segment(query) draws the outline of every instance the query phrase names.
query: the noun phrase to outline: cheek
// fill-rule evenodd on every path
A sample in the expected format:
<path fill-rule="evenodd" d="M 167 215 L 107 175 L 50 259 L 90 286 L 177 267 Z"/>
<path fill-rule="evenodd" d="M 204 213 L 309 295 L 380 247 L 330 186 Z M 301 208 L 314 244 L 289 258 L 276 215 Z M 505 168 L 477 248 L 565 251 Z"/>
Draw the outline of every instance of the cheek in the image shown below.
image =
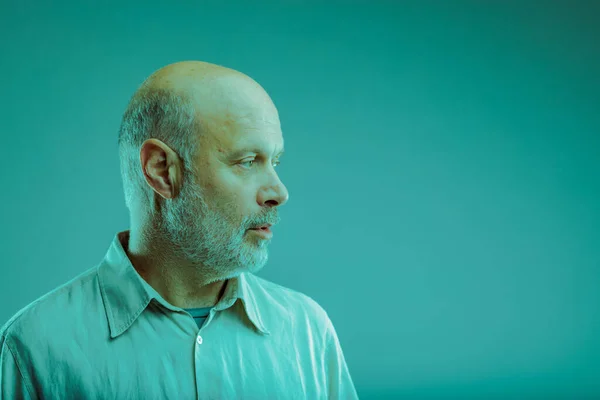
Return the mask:
<path fill-rule="evenodd" d="M 226 213 L 232 222 L 237 225 L 246 223 L 246 220 L 250 218 L 252 214 L 250 207 L 249 200 L 238 193 L 234 194 L 230 194 L 227 198 L 223 199 L 222 205 L 223 207 L 222 209 L 224 213 Z"/>
<path fill-rule="evenodd" d="M 237 197 L 221 193 L 217 193 L 205 199 L 206 206 L 209 213 L 218 214 L 214 217 L 220 218 L 225 217 L 230 223 L 238 224 L 243 217 L 243 213 L 240 206 L 239 201 Z"/>
<path fill-rule="evenodd" d="M 252 189 L 249 187 L 247 179 L 237 176 L 233 176 L 223 173 L 223 176 L 214 176 L 210 181 L 205 183 L 204 190 L 206 200 L 211 209 L 217 210 L 235 224 L 239 224 L 247 218 L 251 217 L 254 209 L 253 202 L 256 202 L 256 194 L 252 195 Z"/>

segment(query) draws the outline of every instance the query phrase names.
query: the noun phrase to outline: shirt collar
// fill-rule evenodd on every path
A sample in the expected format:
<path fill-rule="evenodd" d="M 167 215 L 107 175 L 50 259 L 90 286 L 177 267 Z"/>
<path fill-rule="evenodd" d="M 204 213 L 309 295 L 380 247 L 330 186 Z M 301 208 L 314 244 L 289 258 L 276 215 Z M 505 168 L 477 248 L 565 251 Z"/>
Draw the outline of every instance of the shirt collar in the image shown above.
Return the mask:
<path fill-rule="evenodd" d="M 100 289 L 111 334 L 111 338 L 117 337 L 128 329 L 153 299 L 171 311 L 179 311 L 184 310 L 169 303 L 151 286 L 140 276 L 133 266 L 125 251 L 129 238 L 129 231 L 125 230 L 116 234 L 104 258 L 98 267 L 98 276 Z M 237 277 L 228 279 L 223 295 L 215 306 L 215 310 L 221 311 L 231 307 L 239 300 L 242 304 L 245 312 L 257 331 L 265 335 L 271 334 L 264 325 L 252 286 L 258 282 L 243 273 Z"/>

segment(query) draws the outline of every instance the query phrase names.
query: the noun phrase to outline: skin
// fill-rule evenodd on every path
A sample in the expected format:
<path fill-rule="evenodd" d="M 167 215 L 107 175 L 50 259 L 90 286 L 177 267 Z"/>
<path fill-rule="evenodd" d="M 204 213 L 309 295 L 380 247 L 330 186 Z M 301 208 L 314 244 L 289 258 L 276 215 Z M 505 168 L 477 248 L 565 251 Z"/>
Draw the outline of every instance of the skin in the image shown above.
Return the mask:
<path fill-rule="evenodd" d="M 140 159 L 146 182 L 153 191 L 152 212 L 141 210 L 131 212 L 130 238 L 127 247 L 127 253 L 135 269 L 166 301 L 180 308 L 207 307 L 215 305 L 221 297 L 226 281 L 247 271 L 257 273 L 268 261 L 267 247 L 270 242 L 248 228 L 265 223 L 278 224 L 278 207 L 286 203 L 289 196 L 276 171 L 284 144 L 278 113 L 271 99 L 260 85 L 244 74 L 224 67 L 202 62 L 188 61 L 169 65 L 155 72 L 143 85 L 177 91 L 189 95 L 193 102 L 199 127 L 200 143 L 192 174 L 186 172 L 178 155 L 164 143 L 155 139 L 146 140 L 140 150 Z"/>

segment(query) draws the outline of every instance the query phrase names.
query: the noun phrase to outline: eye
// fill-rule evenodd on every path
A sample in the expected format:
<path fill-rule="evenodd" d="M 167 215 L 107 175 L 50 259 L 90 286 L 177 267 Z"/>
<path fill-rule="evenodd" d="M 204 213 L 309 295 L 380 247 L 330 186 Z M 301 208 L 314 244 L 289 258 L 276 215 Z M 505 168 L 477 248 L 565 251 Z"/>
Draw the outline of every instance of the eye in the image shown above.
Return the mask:
<path fill-rule="evenodd" d="M 246 164 L 253 163 L 257 160 L 253 159 L 251 160 L 246 161 L 239 163 L 242 165 Z M 281 161 L 277 160 L 275 161 L 274 162 L 274 166 L 277 166 L 281 163 L 279 162 Z"/>

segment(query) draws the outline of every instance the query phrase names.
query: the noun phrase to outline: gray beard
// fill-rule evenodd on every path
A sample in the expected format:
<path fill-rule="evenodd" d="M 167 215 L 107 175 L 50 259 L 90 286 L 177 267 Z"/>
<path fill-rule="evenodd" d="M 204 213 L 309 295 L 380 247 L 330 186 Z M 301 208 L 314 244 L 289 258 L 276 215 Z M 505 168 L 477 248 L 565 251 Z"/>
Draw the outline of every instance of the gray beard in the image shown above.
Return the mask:
<path fill-rule="evenodd" d="M 266 263 L 268 259 L 267 245 L 265 241 L 254 242 L 254 238 L 246 238 L 246 230 L 236 225 L 218 211 L 211 210 L 203 199 L 200 188 L 194 187 L 193 183 L 185 182 L 179 196 L 170 203 L 162 216 L 163 225 L 162 229 L 173 246 L 172 251 L 194 267 L 202 269 L 203 276 L 209 283 L 238 276 L 242 273 L 248 271 L 254 273 L 261 269 Z"/>

